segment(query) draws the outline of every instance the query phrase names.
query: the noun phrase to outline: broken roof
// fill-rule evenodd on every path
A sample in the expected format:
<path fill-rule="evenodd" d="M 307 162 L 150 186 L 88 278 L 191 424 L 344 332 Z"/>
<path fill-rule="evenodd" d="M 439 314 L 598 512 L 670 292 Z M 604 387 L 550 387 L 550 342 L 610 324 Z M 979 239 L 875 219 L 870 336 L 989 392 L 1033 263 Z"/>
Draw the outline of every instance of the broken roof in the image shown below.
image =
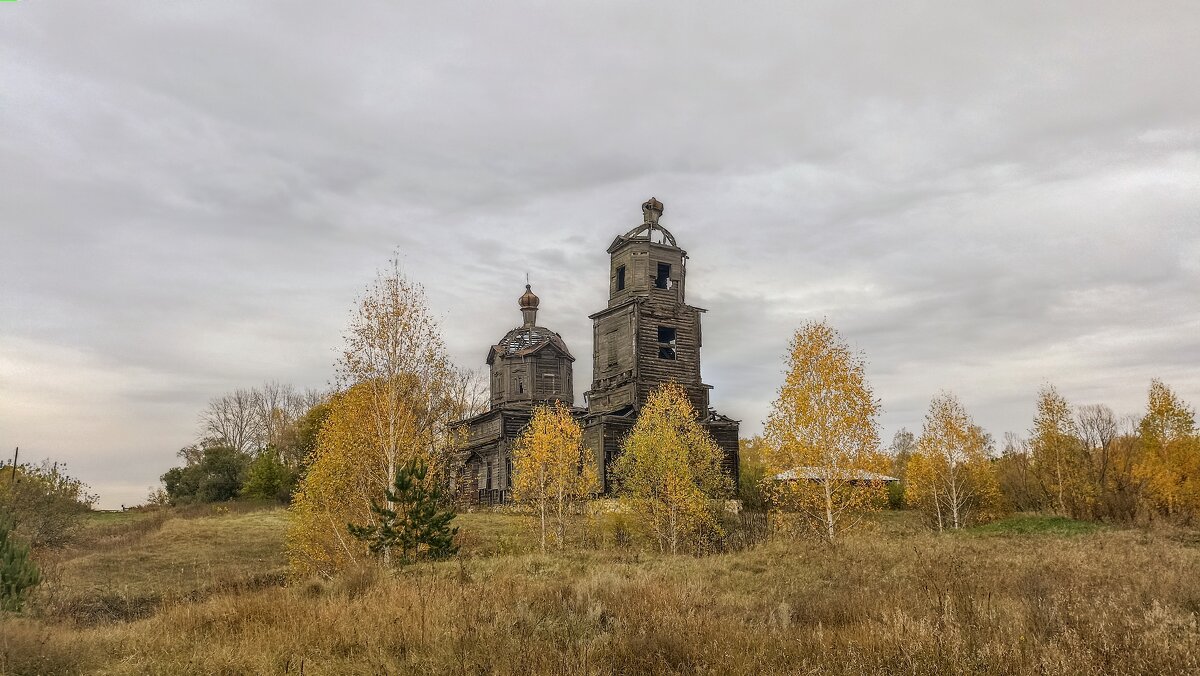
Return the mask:
<path fill-rule="evenodd" d="M 573 357 L 559 334 L 543 327 L 535 326 L 524 326 L 510 330 L 489 352 L 487 363 L 491 365 L 497 356 L 506 357 L 518 357 L 531 355 L 547 347 L 553 347 L 573 362 Z"/>

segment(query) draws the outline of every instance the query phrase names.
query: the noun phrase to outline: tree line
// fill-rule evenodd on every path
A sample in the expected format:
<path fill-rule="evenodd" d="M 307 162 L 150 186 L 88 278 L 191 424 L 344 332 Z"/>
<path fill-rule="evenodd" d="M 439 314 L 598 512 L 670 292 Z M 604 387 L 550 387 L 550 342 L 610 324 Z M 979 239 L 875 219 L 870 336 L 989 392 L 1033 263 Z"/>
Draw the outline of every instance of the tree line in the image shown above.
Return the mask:
<path fill-rule="evenodd" d="M 1155 378 L 1148 388 L 1146 407 L 1140 416 L 1118 417 L 1108 406 L 1100 404 L 1073 406 L 1051 385 L 1044 386 L 1038 394 L 1035 416 L 1027 438 L 1010 433 L 995 464 L 1003 495 L 1014 509 L 1051 511 L 1078 519 L 1119 522 L 1147 521 L 1161 519 L 1190 524 L 1200 515 L 1200 435 L 1196 432 L 1195 409 L 1185 402 L 1165 383 Z"/>
<path fill-rule="evenodd" d="M 1143 415 L 1120 418 L 1106 405 L 1071 406 L 1052 384 L 1039 390 L 1029 436 L 1006 434 L 1003 450 L 997 452 L 992 436 L 978 425 L 955 394 L 943 391 L 933 397 L 919 435 L 901 428 L 888 449 L 880 449 L 877 420 L 879 406 L 864 375 L 865 359 L 851 350 L 835 329 L 822 322 L 809 322 L 797 331 L 790 346 L 785 378 L 761 436 L 743 441 L 739 495 L 747 506 L 775 511 L 780 526 L 806 531 L 831 541 L 857 524 L 868 511 L 888 505 L 921 510 L 934 530 L 955 530 L 984 522 L 1014 510 L 1051 512 L 1079 519 L 1128 522 L 1165 519 L 1188 524 L 1200 516 L 1200 438 L 1193 409 L 1160 380 L 1151 381 Z M 887 471 L 900 480 L 896 484 L 880 476 Z"/>
<path fill-rule="evenodd" d="M 223 501 L 241 497 L 289 502 L 316 442 L 317 434 L 329 409 L 329 394 L 270 381 L 260 386 L 240 389 L 212 398 L 199 415 L 199 440 L 177 452 L 183 463 L 161 475 L 162 487 L 151 492 L 150 502 L 158 504 L 180 504 Z"/>
<path fill-rule="evenodd" d="M 1186 525 L 1200 516 L 1200 439 L 1195 420 L 1195 410 L 1161 380 L 1151 380 L 1145 409 L 1141 415 L 1118 416 L 1104 404 L 1073 405 L 1050 383 L 1038 390 L 1034 414 L 1028 434 L 1005 433 L 1002 447 L 998 451 L 992 437 L 980 428 L 964 422 L 961 403 L 945 401 L 949 395 L 942 394 L 940 419 L 959 418 L 957 446 L 963 454 L 963 461 L 942 467 L 959 467 L 968 496 L 985 511 L 969 519 L 974 522 L 1008 511 L 1047 512 L 1082 520 L 1131 523 L 1165 519 Z M 947 493 L 956 486 L 953 480 L 939 484 L 929 482 L 928 438 L 900 429 L 891 442 L 892 470 L 904 487 L 901 504 L 917 508 L 928 505 L 937 510 L 935 493 L 940 490 L 947 510 L 940 510 L 953 519 L 952 500 Z"/>
<path fill-rule="evenodd" d="M 956 530 L 992 519 L 1011 510 L 1049 510 L 1091 519 L 1193 518 L 1200 503 L 1200 454 L 1193 411 L 1164 384 L 1154 380 L 1145 416 L 1119 421 L 1106 406 L 1070 407 L 1051 385 L 1042 390 L 1028 439 L 1007 435 L 1001 452 L 953 392 L 933 396 L 919 435 L 901 429 L 887 449 L 880 442 L 880 405 L 866 377 L 865 361 L 828 322 L 802 324 L 790 341 L 782 382 L 761 436 L 743 441 L 741 474 L 737 486 L 721 470 L 721 453 L 679 387 L 668 383 L 652 392 L 614 464 L 614 501 L 588 507 L 597 494 L 596 459 L 582 446 L 579 425 L 564 406 L 535 407 L 530 424 L 512 449 L 514 500 L 535 514 L 541 548 L 562 547 L 573 536 L 569 528 L 594 528 L 597 521 L 577 517 L 600 509 L 621 515 L 631 536 L 670 553 L 711 551 L 726 533 L 731 498 L 741 498 L 743 507 L 768 512 L 775 533 L 814 536 L 833 543 L 864 522 L 869 512 L 889 506 L 920 510 L 934 530 Z M 421 285 L 402 275 L 395 261 L 366 288 L 352 312 L 332 394 L 310 398 L 275 384 L 214 398 L 201 416 L 203 441 L 180 452 L 186 463 L 163 476 L 168 500 L 207 499 L 281 491 L 292 496 L 287 555 L 297 574 L 327 574 L 372 558 L 396 563 L 453 552 L 452 504 L 462 460 L 451 423 L 484 410 L 484 380 L 452 363 Z"/>

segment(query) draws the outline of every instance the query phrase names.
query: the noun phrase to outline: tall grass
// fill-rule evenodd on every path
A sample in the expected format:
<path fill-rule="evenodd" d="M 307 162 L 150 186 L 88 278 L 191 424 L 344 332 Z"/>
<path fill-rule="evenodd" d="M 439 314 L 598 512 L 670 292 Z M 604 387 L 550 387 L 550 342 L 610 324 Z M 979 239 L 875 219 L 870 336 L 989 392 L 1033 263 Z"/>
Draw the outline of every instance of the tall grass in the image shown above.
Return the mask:
<path fill-rule="evenodd" d="M 774 540 L 748 549 L 700 558 L 664 556 L 626 548 L 572 549 L 546 556 L 533 553 L 522 516 L 464 515 L 465 557 L 388 573 L 367 567 L 331 581 L 309 580 L 285 586 L 243 587 L 192 599 L 185 594 L 167 595 L 148 619 L 81 626 L 59 616 L 0 624 L 0 669 L 6 673 L 374 674 L 378 673 L 565 674 L 662 673 L 816 673 L 849 674 L 1047 673 L 1179 674 L 1200 672 L 1200 548 L 1171 534 L 1115 530 L 1065 535 L 996 534 L 990 537 L 946 537 L 912 531 L 907 523 L 886 523 L 875 532 L 848 538 L 838 547 Z M 243 579 L 252 572 L 234 565 L 228 577 Z"/>
<path fill-rule="evenodd" d="M 64 552 L 52 552 L 40 562 L 48 578 L 35 602 L 37 611 L 43 618 L 83 625 L 150 617 L 167 601 L 200 599 L 215 593 L 282 583 L 285 563 L 281 554 L 286 513 L 279 509 L 248 511 L 241 509 L 215 511 L 212 506 L 129 514 L 124 519 L 103 519 L 86 529 L 79 543 Z"/>

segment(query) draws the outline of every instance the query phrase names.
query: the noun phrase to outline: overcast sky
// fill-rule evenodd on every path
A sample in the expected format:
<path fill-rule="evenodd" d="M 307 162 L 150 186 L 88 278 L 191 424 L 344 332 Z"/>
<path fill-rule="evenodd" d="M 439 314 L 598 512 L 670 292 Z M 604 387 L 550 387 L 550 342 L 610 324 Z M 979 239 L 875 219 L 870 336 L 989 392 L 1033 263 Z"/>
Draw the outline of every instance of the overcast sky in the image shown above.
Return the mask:
<path fill-rule="evenodd" d="M 1122 414 L 1141 410 L 1150 378 L 1161 377 L 1192 404 L 1200 402 L 1200 9 L 1196 2 L 966 3 L 686 3 L 106 2 L 23 0 L 0 7 L 0 450 L 63 460 L 111 506 L 139 503 L 197 432 L 197 414 L 211 396 L 272 379 L 303 387 L 327 385 L 353 298 L 397 250 L 406 273 L 424 284 L 453 355 L 462 366 L 482 366 L 488 346 L 521 321 L 516 303 L 528 272 L 543 303 L 539 323 L 559 331 L 575 354 L 579 395 L 591 380 L 591 314 L 606 305 L 608 242 L 641 221 L 640 203 L 653 194 L 667 205 L 663 221 L 689 253 L 688 302 L 705 308 L 703 370 L 718 410 L 743 421 L 743 434 L 758 432 L 779 384 L 786 342 L 801 321 L 826 317 L 869 361 L 869 377 L 882 403 L 885 443 L 901 425 L 918 432 L 931 395 L 950 388 L 994 437 L 1029 428 L 1038 386 L 1051 381 L 1075 404 L 1106 402 Z"/>

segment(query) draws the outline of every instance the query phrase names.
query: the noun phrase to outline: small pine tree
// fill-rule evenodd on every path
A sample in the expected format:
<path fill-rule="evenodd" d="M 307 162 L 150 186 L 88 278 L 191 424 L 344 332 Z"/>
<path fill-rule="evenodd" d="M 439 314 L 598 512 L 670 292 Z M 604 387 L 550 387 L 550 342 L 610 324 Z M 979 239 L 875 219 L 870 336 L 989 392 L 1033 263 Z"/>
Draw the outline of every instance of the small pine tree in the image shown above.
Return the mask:
<path fill-rule="evenodd" d="M 28 592 L 40 582 L 38 569 L 30 557 L 29 547 L 15 539 L 13 522 L 8 515 L 0 512 L 0 611 L 20 611 Z"/>
<path fill-rule="evenodd" d="M 440 558 L 454 555 L 458 549 L 453 540 L 459 529 L 449 525 L 456 515 L 453 509 L 439 507 L 443 497 L 438 487 L 427 487 L 428 465 L 417 459 L 413 459 L 397 468 L 392 490 L 386 490 L 387 506 L 382 506 L 372 501 L 371 511 L 376 517 L 377 523 L 364 526 L 348 524 L 349 533 L 367 543 L 371 552 L 389 562 L 392 550 L 399 550 L 402 563 L 409 563 L 423 557 Z"/>

